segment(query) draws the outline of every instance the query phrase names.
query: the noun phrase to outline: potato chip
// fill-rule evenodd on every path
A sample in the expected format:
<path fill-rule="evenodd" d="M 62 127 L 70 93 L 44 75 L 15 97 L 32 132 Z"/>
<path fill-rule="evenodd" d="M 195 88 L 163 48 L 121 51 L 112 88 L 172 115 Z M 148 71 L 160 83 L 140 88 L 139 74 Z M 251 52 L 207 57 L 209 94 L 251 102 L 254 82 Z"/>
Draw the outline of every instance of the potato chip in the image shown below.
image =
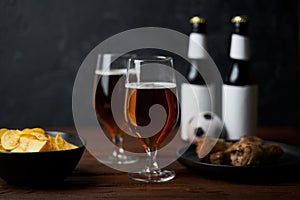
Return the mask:
<path fill-rule="evenodd" d="M 48 141 L 42 141 L 36 138 L 35 136 L 31 135 L 22 135 L 19 140 L 19 144 L 17 148 L 13 149 L 11 152 L 41 152 L 45 146 L 47 142 Z"/>
<path fill-rule="evenodd" d="M 4 132 L 1 138 L 1 143 L 4 149 L 5 148 L 7 150 L 11 150 L 17 147 L 18 146 L 20 137 L 19 132 L 21 131 L 15 130 L 6 130 L 8 131 Z"/>
<path fill-rule="evenodd" d="M 4 133 L 9 129 L 6 128 L 1 128 L 0 131 L 0 139 Z"/>
<path fill-rule="evenodd" d="M 1 144 L 0 145 L 0 152 L 6 152 L 6 148 L 5 150 Z"/>
<path fill-rule="evenodd" d="M 43 141 L 47 141 L 48 139 L 48 138 L 45 134 L 38 132 L 31 132 L 30 135 L 34 136 L 38 139 Z"/>
<path fill-rule="evenodd" d="M 28 133 L 32 132 L 30 128 L 26 128 L 22 130 L 22 133 L 25 134 L 30 134 Z"/>
<path fill-rule="evenodd" d="M 49 151 L 66 150 L 70 149 L 79 148 L 77 146 L 70 143 L 66 141 L 62 138 L 61 134 L 58 133 L 55 138 L 50 135 L 46 134 L 42 128 L 26 128 L 21 131 L 19 130 L 9 130 L 3 127 L 0 131 L 0 152 L 38 152 Z"/>
<path fill-rule="evenodd" d="M 9 152 L 26 152 L 24 149 L 18 146 L 19 147 L 17 147 L 14 149 Z"/>
<path fill-rule="evenodd" d="M 64 141 L 60 134 L 57 134 L 55 138 L 54 145 L 56 150 L 63 150 L 64 146 Z"/>
<path fill-rule="evenodd" d="M 78 147 L 74 145 L 69 143 L 63 139 L 61 135 L 59 134 L 57 134 L 55 138 L 55 144 L 56 150 L 65 150 L 77 148 Z"/>
<path fill-rule="evenodd" d="M 1 143 L 1 139 L 2 135 L 9 129 L 3 128 L 1 128 L 0 131 L 0 152 L 6 152 L 6 148 L 5 150 Z"/>
<path fill-rule="evenodd" d="M 65 140 L 64 149 L 62 150 L 67 150 L 79 148 L 77 146 L 66 141 Z"/>
<path fill-rule="evenodd" d="M 32 132 L 36 132 L 40 133 L 45 134 L 45 133 L 44 129 L 40 128 L 35 128 L 31 129 Z"/>
<path fill-rule="evenodd" d="M 27 134 L 32 135 L 36 137 L 40 140 L 48 140 L 48 139 L 46 135 L 44 130 L 40 128 L 31 128 L 33 129 L 25 128 L 27 129 L 23 129 L 21 134 Z"/>
<path fill-rule="evenodd" d="M 48 135 L 47 134 L 48 139 L 47 146 L 48 151 L 55 151 L 56 149 L 55 140 L 52 136 Z"/>
<path fill-rule="evenodd" d="M 22 130 L 22 133 L 27 134 L 29 134 L 33 132 L 37 132 L 43 134 L 45 134 L 45 131 L 41 128 L 26 128 Z"/>

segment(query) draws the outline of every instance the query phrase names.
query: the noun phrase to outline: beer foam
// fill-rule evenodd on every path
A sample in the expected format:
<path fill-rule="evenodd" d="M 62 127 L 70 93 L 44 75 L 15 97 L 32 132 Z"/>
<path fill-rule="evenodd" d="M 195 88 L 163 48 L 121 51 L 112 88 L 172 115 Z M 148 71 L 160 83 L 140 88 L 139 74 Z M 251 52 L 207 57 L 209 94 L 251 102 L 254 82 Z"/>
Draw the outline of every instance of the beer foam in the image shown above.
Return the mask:
<path fill-rule="evenodd" d="M 176 84 L 175 83 L 167 82 L 138 82 L 140 83 L 134 82 L 136 83 L 126 83 L 125 86 L 126 88 L 137 89 L 162 89 L 166 88 L 170 89 L 172 88 L 176 88 Z"/>
<path fill-rule="evenodd" d="M 100 75 L 121 75 L 126 74 L 126 70 L 127 72 L 126 68 L 124 69 L 119 69 L 103 70 L 97 70 L 96 69 L 95 74 Z"/>

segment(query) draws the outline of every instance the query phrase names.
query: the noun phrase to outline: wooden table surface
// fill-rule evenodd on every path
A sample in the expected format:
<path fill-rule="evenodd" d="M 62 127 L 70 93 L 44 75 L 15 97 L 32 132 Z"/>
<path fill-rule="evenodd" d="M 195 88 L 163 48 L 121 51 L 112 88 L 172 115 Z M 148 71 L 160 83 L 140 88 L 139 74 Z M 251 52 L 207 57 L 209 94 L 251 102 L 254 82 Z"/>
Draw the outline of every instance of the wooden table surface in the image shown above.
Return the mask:
<path fill-rule="evenodd" d="M 183 166 L 177 160 L 168 167 L 176 172 L 176 178 L 166 183 L 150 184 L 136 182 L 128 179 L 127 173 L 117 171 L 107 167 L 97 161 L 86 151 L 78 165 L 74 171 L 62 184 L 49 188 L 32 188 L 9 185 L 0 179 L 0 199 L 53 199 L 57 200 L 62 199 L 153 199 L 246 199 L 300 199 L 300 180 L 287 180 L 278 182 L 256 183 L 239 182 L 206 177 L 195 173 Z M 289 142 L 300 146 L 300 134 L 291 129 L 265 128 L 261 128 L 258 134 L 262 137 L 283 142 Z M 70 132 L 75 129 L 66 129 Z"/>

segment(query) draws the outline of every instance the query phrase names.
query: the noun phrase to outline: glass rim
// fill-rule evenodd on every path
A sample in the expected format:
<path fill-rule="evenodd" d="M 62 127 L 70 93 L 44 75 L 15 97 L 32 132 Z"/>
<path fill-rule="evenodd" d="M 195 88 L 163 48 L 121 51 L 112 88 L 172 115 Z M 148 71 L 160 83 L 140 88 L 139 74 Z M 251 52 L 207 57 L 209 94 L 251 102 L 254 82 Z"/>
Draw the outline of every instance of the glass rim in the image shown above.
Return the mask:
<path fill-rule="evenodd" d="M 101 57 L 105 56 L 109 56 L 117 59 L 117 58 L 121 57 L 119 58 L 125 57 L 125 58 L 129 57 L 128 58 L 136 57 L 138 56 L 134 53 L 113 53 L 107 52 L 105 53 L 99 53 L 97 54 L 98 58 Z"/>
<path fill-rule="evenodd" d="M 97 55 L 96 68 L 94 72 L 96 74 L 100 74 L 105 71 L 109 71 L 112 69 L 108 66 L 111 66 L 112 63 L 121 61 L 122 62 L 121 60 L 123 60 L 123 62 L 126 62 L 126 65 L 124 65 L 125 70 L 127 68 L 128 60 L 132 58 L 135 58 L 137 55 L 133 53 L 112 53 L 108 52 L 106 53 L 98 53 Z"/>
<path fill-rule="evenodd" d="M 130 63 L 131 62 L 134 61 L 134 63 L 147 62 L 155 62 L 159 61 L 157 62 L 171 61 L 173 60 L 172 57 L 168 56 L 156 55 L 141 55 L 131 58 L 129 58 Z"/>

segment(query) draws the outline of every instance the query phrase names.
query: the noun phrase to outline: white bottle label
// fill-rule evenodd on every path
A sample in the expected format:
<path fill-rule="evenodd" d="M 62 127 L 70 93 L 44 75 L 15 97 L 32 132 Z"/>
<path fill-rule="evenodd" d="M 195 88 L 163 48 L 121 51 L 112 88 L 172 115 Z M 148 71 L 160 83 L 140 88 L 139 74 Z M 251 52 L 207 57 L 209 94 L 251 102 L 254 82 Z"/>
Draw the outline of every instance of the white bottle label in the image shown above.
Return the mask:
<path fill-rule="evenodd" d="M 181 86 L 181 136 L 183 140 L 188 141 L 187 128 L 188 123 L 191 118 L 196 116 L 199 112 L 204 111 L 211 111 L 211 101 L 208 88 L 204 85 L 197 85 L 185 83 L 184 82 Z"/>
<path fill-rule="evenodd" d="M 207 57 L 206 54 L 207 54 L 205 49 L 207 49 L 207 46 L 206 37 L 204 34 L 196 33 L 191 33 L 189 39 L 188 56 L 188 58 L 193 59 L 202 59 Z"/>
<path fill-rule="evenodd" d="M 251 86 L 233 86 L 223 84 L 223 103 L 222 107 L 223 111 L 223 119 L 225 127 L 227 134 L 227 139 L 234 140 L 239 140 L 240 136 L 247 135 L 255 135 L 257 130 L 257 92 L 258 88 L 257 85 Z"/>
<path fill-rule="evenodd" d="M 231 39 L 230 55 L 230 59 L 231 58 L 239 60 L 250 60 L 250 44 L 249 39 L 248 37 L 236 34 L 232 34 Z"/>

